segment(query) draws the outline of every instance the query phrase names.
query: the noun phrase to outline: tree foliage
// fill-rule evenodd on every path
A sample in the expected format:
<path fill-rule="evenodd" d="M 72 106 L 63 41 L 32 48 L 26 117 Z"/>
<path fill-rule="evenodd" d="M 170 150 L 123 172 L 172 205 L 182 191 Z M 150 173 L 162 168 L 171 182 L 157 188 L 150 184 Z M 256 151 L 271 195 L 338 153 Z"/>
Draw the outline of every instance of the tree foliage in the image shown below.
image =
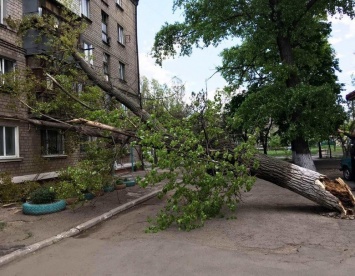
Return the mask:
<path fill-rule="evenodd" d="M 142 105 L 145 110 L 156 115 L 162 114 L 166 112 L 170 113 L 172 117 L 179 118 L 185 117 L 188 113 L 188 109 L 187 105 L 184 101 L 185 92 L 185 88 L 180 79 L 176 77 L 172 78 L 173 83 L 170 87 L 166 84 L 162 84 L 154 79 L 150 80 L 143 76 L 141 80 L 141 89 Z"/>
<path fill-rule="evenodd" d="M 177 224 L 180 229 L 189 230 L 202 225 L 208 219 L 214 217 L 220 213 L 223 206 L 228 206 L 231 210 L 235 209 L 240 199 L 241 191 L 249 191 L 255 180 L 251 175 L 250 168 L 258 165 L 251 160 L 255 151 L 254 145 L 256 140 L 250 138 L 249 143 L 244 143 L 230 151 L 233 143 L 223 127 L 220 114 L 220 99 L 213 101 L 206 100 L 203 93 L 198 93 L 191 106 L 193 110 L 190 115 L 184 118 L 173 118 L 167 113 L 159 118 L 164 127 L 164 131 L 152 133 L 148 123 L 139 133 L 139 137 L 144 150 L 145 156 L 152 164 L 152 170 L 142 182 L 144 186 L 157 183 L 166 180 L 167 184 L 163 187 L 163 195 L 174 191 L 169 197 L 166 205 L 156 219 L 152 220 L 152 224 L 149 230 L 154 231 L 167 228 L 172 224 Z M 151 151 L 155 151 L 156 160 L 152 157 Z M 163 173 L 159 173 L 162 169 Z"/>
<path fill-rule="evenodd" d="M 168 56 L 183 55 L 190 55 L 194 47 L 215 46 L 227 39 L 235 39 L 237 45 L 225 50 L 221 53 L 223 60 L 222 64 L 218 69 L 233 89 L 242 85 L 254 91 L 243 104 L 251 117 L 255 114 L 255 109 L 260 108 L 264 122 L 273 119 L 283 136 L 292 141 L 294 151 L 298 154 L 310 153 L 306 143 L 310 138 L 323 137 L 335 130 L 344 117 L 338 98 L 341 86 L 337 82 L 335 71 L 339 67 L 333 51 L 327 41 L 331 30 L 330 23 L 326 22 L 328 14 L 342 13 L 354 17 L 354 1 L 329 1 L 313 0 L 291 1 L 265 0 L 239 1 L 175 0 L 174 9 L 182 9 L 185 21 L 164 25 L 156 35 L 153 54 L 159 64 Z"/>

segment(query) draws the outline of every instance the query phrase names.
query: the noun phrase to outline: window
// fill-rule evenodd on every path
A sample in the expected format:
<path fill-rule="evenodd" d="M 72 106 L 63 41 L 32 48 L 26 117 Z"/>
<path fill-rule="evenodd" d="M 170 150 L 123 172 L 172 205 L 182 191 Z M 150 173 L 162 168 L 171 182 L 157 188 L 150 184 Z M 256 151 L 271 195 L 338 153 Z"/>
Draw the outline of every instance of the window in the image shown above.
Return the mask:
<path fill-rule="evenodd" d="M 4 10 L 5 6 L 4 8 L 4 0 L 0 0 L 0 24 L 4 24 L 4 19 L 5 15 L 4 12 L 5 14 Z"/>
<path fill-rule="evenodd" d="M 12 61 L 2 58 L 0 58 L 0 85 L 5 83 L 5 81 L 2 77 L 1 75 L 14 71 L 15 67 L 15 63 L 16 62 Z"/>
<path fill-rule="evenodd" d="M 83 91 L 83 84 L 79 82 L 74 82 L 72 85 L 72 90 L 76 93 L 80 95 Z"/>
<path fill-rule="evenodd" d="M 125 44 L 124 35 L 124 30 L 122 26 L 118 25 L 118 42 L 123 45 Z"/>
<path fill-rule="evenodd" d="M 8 60 L 3 58 L 0 58 L 0 74 L 8 73 L 14 71 L 15 66 L 15 62 L 13 61 Z"/>
<path fill-rule="evenodd" d="M 121 80 L 125 80 L 125 64 L 124 64 L 120 62 L 119 65 L 119 79 Z"/>
<path fill-rule="evenodd" d="M 42 154 L 45 155 L 61 155 L 65 153 L 64 150 L 64 135 L 59 132 L 61 131 L 56 130 L 52 130 L 46 129 L 41 131 L 41 138 Z"/>
<path fill-rule="evenodd" d="M 109 44 L 108 29 L 108 15 L 104 12 L 102 10 L 102 41 L 108 44 Z"/>
<path fill-rule="evenodd" d="M 120 7 L 122 7 L 122 0 L 116 0 L 116 4 Z"/>
<path fill-rule="evenodd" d="M 88 18 L 90 17 L 90 1 L 88 0 L 81 0 L 81 14 Z"/>
<path fill-rule="evenodd" d="M 18 127 L 14 127 L 0 126 L 0 158 L 18 157 L 19 155 L 19 150 L 18 131 Z"/>
<path fill-rule="evenodd" d="M 49 91 L 53 91 L 54 84 L 52 79 L 47 76 L 46 79 L 46 89 Z"/>
<path fill-rule="evenodd" d="M 97 140 L 97 137 L 89 136 L 80 136 L 80 153 L 83 153 L 87 152 L 88 146 L 92 143 Z"/>
<path fill-rule="evenodd" d="M 85 61 L 92 65 L 93 65 L 93 46 L 91 44 L 84 42 L 83 41 L 83 45 L 84 57 Z"/>
<path fill-rule="evenodd" d="M 104 53 L 103 56 L 103 71 L 104 77 L 106 81 L 109 81 L 109 60 L 110 56 L 108 54 Z"/>

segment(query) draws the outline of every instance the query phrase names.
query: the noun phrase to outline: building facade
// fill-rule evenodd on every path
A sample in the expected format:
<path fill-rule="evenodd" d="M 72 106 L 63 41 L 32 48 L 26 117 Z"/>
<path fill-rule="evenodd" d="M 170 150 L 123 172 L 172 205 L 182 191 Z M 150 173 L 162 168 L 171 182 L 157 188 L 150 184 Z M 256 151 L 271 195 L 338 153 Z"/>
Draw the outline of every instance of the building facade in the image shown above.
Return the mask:
<path fill-rule="evenodd" d="M 88 26 L 78 41 L 78 46 L 87 60 L 98 73 L 124 93 L 139 94 L 139 75 L 137 33 L 137 10 L 138 0 L 75 0 L 71 1 L 31 0 L 22 1 L 14 0 L 0 0 L 0 152 L 0 172 L 10 173 L 15 182 L 37 178 L 45 178 L 55 176 L 57 171 L 76 162 L 79 157 L 79 153 L 66 153 L 65 134 L 59 129 L 36 125 L 25 119 L 31 117 L 29 108 L 12 97 L 6 88 L 6 80 L 1 75 L 16 70 L 20 71 L 26 67 L 34 68 L 33 56 L 44 51 L 46 46 L 34 43 L 35 32 L 20 41 L 18 35 L 7 25 L 6 18 L 19 19 L 25 15 L 49 12 L 53 13 L 71 3 L 69 8 L 83 19 Z"/>

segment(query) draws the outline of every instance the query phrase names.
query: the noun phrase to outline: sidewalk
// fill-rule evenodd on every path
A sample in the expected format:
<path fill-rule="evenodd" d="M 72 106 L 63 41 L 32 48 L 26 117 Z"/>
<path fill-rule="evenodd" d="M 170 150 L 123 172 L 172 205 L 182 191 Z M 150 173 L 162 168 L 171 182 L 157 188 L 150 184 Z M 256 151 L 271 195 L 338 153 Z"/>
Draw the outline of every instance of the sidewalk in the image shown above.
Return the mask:
<path fill-rule="evenodd" d="M 32 245 L 62 234 L 67 231 L 74 235 L 114 215 L 154 196 L 160 191 L 162 184 L 152 188 L 143 189 L 137 185 L 121 190 L 117 190 L 103 195 L 76 207 L 73 210 L 69 205 L 64 211 L 47 215 L 35 216 L 30 216 L 22 214 L 22 206 L 18 205 L 7 208 L 0 208 L 0 260 L 5 258 L 1 257 L 16 251 L 24 251 L 29 249 Z M 144 171 L 126 173 L 128 177 L 144 176 Z M 58 242 L 57 238 L 47 242 L 51 243 Z"/>

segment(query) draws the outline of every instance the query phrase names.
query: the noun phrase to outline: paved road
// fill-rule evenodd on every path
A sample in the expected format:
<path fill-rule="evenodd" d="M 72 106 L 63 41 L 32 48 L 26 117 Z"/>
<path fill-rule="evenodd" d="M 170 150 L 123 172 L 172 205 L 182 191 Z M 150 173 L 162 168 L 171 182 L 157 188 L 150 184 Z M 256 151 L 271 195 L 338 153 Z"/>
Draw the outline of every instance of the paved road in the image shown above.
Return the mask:
<path fill-rule="evenodd" d="M 205 227 L 189 232 L 181 232 L 174 228 L 155 234 L 144 234 L 147 215 L 153 216 L 162 205 L 156 198 L 132 210 L 121 214 L 81 235 L 44 249 L 23 259 L 0 268 L 0 275 L 171 275 L 339 275 L 354 275 L 355 267 L 355 221 L 329 218 L 320 215 L 324 210 L 313 203 L 291 192 L 264 181 L 258 180 L 251 193 L 247 194 L 236 213 L 237 219 L 218 218 L 207 222 Z"/>

